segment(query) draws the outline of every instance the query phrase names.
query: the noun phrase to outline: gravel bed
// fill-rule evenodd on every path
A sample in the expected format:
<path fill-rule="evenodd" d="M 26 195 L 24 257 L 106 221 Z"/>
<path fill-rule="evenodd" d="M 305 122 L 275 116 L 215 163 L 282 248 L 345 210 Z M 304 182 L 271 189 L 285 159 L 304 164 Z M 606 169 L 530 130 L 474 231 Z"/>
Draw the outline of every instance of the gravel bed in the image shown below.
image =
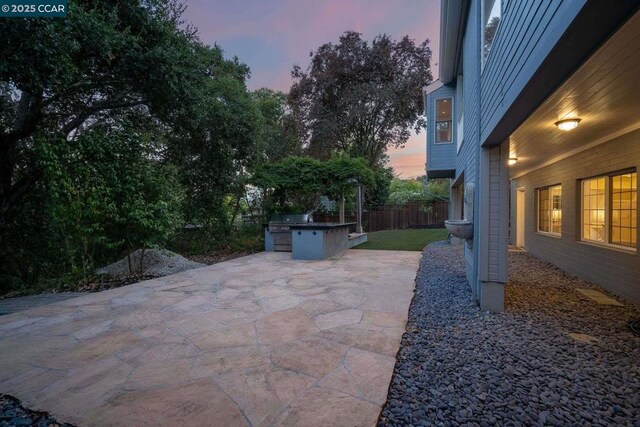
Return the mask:
<path fill-rule="evenodd" d="M 379 425 L 513 425 L 595 425 L 640 426 L 640 338 L 631 333 L 627 325 L 630 320 L 640 317 L 640 308 L 629 303 L 622 307 L 599 305 L 575 291 L 575 288 L 599 288 L 568 275 L 524 252 L 509 252 L 510 280 L 505 289 L 505 314 L 482 312 L 473 300 L 466 278 L 461 246 L 453 246 L 438 241 L 425 249 L 416 281 L 416 292 L 410 308 L 407 330 L 403 337 L 386 403 L 379 418 Z M 572 338 L 570 333 L 578 334 L 579 340 Z"/>
<path fill-rule="evenodd" d="M 33 411 L 23 407 L 19 400 L 9 395 L 0 394 L 0 427 L 11 426 L 26 426 L 49 427 L 73 427 L 73 425 L 66 423 L 60 423 L 54 418 L 44 412 Z"/>

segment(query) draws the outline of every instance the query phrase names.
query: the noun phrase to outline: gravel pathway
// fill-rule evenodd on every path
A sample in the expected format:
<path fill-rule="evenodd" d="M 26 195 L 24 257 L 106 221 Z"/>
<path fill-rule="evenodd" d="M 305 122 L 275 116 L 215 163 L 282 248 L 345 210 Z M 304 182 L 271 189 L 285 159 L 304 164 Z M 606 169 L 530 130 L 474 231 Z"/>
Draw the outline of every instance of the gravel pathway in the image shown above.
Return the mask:
<path fill-rule="evenodd" d="M 627 327 L 629 320 L 640 317 L 640 309 L 628 303 L 623 307 L 600 305 L 578 293 L 575 288 L 598 288 L 570 276 L 524 252 L 510 252 L 510 280 L 506 288 L 506 313 L 499 315 L 482 312 L 471 298 L 471 293 L 465 277 L 461 247 L 440 242 L 427 246 L 416 281 L 416 291 L 388 395 L 388 400 L 381 413 L 378 425 L 514 425 L 603 425 L 640 426 L 640 338 L 632 334 Z"/>

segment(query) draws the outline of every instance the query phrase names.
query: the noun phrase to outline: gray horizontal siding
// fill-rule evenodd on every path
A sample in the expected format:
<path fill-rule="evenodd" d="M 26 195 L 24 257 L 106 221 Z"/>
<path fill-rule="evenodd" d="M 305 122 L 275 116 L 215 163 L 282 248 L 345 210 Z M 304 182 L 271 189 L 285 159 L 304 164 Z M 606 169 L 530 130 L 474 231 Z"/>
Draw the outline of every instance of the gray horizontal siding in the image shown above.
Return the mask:
<path fill-rule="evenodd" d="M 481 114 L 482 119 L 480 142 L 484 141 L 519 95 L 585 3 L 585 0 L 562 1 L 558 0 L 532 0 L 530 1 L 510 1 L 504 13 L 481 77 L 481 95 L 482 99 Z"/>
<path fill-rule="evenodd" d="M 472 0 L 470 2 L 465 32 L 462 43 L 463 67 L 463 76 L 462 83 L 463 87 L 464 113 L 463 143 L 456 157 L 456 178 L 464 173 L 464 180 L 465 188 L 475 187 L 476 191 L 473 204 L 473 214 L 466 208 L 465 215 L 466 219 L 470 220 L 477 224 L 479 194 L 476 192 L 479 188 L 479 178 L 477 173 L 480 153 L 479 136 L 480 104 L 480 84 L 479 77 L 480 73 L 479 64 L 480 44 L 478 27 L 480 4 L 479 0 Z M 478 289 L 477 282 L 478 274 L 477 267 L 478 263 L 479 235 L 479 228 L 474 226 L 474 244 L 471 248 L 465 245 L 466 276 L 470 283 L 473 291 L 477 295 Z"/>
<path fill-rule="evenodd" d="M 538 170 L 519 178 L 512 183 L 512 190 L 525 187 L 525 248 L 531 253 L 559 267 L 573 275 L 600 285 L 611 292 L 635 302 L 640 302 L 640 252 L 631 253 L 602 246 L 580 242 L 580 179 L 633 167 L 640 171 L 640 131 L 635 131 Z M 536 188 L 559 183 L 562 185 L 562 238 L 556 238 L 536 232 L 537 209 Z M 511 210 L 511 222 L 515 225 L 515 209 Z M 513 191 L 512 200 L 516 199 Z M 516 238 L 512 235 L 512 241 Z"/>

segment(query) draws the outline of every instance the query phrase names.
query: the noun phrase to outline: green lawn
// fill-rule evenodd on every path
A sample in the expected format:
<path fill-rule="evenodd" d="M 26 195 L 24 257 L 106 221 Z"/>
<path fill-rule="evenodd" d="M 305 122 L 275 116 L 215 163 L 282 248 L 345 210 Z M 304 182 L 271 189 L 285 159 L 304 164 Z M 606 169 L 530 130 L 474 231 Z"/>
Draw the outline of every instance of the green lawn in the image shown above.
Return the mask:
<path fill-rule="evenodd" d="M 357 246 L 354 249 L 394 250 L 420 251 L 428 244 L 437 241 L 447 239 L 448 233 L 443 227 L 442 229 L 419 229 L 393 230 L 374 232 L 368 233 L 368 242 Z"/>

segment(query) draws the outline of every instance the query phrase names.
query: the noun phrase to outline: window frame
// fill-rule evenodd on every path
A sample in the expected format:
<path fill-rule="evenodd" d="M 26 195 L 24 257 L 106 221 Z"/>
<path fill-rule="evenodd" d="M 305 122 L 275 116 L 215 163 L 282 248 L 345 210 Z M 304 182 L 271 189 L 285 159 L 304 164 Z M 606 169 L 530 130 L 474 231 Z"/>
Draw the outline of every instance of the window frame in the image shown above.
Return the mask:
<path fill-rule="evenodd" d="M 456 118 L 456 153 L 459 153 L 461 149 L 464 142 L 464 80 L 463 75 L 458 75 L 457 81 L 456 90 L 460 92 L 459 96 L 460 100 L 457 111 Z"/>
<path fill-rule="evenodd" d="M 611 202 L 612 196 L 612 178 L 621 175 L 636 173 L 636 181 L 637 179 L 637 172 L 636 168 L 631 168 L 618 171 L 596 175 L 586 178 L 578 179 L 580 192 L 579 195 L 580 216 L 579 241 L 583 243 L 605 248 L 621 250 L 627 252 L 631 252 L 636 253 L 638 248 L 638 243 L 637 238 L 635 246 L 631 246 L 623 245 L 611 242 L 611 230 L 612 224 L 611 219 L 613 207 Z M 605 237 L 603 241 L 589 239 L 584 237 L 584 182 L 598 179 L 605 178 L 605 212 L 604 227 Z M 637 233 L 638 224 L 636 220 L 635 228 Z M 638 211 L 638 207 L 636 203 L 636 212 Z M 637 187 L 636 192 L 640 191 Z"/>
<path fill-rule="evenodd" d="M 504 16 L 505 10 L 506 2 L 502 0 L 494 0 L 494 2 L 499 2 L 500 6 L 499 22 L 496 28 L 489 52 L 485 55 L 484 51 L 485 47 L 485 33 L 486 27 L 489 21 L 484 22 L 485 11 L 485 7 L 487 0 L 481 0 L 480 11 L 480 52 L 481 74 L 482 75 L 484 71 L 486 63 L 487 63 L 494 49 L 492 48 L 498 36 Z"/>
<path fill-rule="evenodd" d="M 454 133 L 455 115 L 454 102 L 455 104 L 454 96 L 442 96 L 434 99 L 434 132 L 433 137 L 434 145 L 440 145 L 453 144 L 456 136 Z M 449 100 L 451 104 L 451 119 L 447 122 L 449 122 L 450 130 L 451 137 L 449 141 L 444 141 L 438 142 L 438 126 L 437 126 L 439 122 L 446 122 L 441 120 L 439 121 L 437 117 L 438 115 L 438 100 Z"/>
<path fill-rule="evenodd" d="M 562 230 L 563 192 L 561 183 L 558 183 L 536 188 L 536 199 L 537 203 L 536 208 L 536 232 L 540 234 L 558 238 L 562 238 Z M 558 187 L 560 190 L 560 209 L 561 214 L 560 223 L 561 232 L 554 232 L 552 226 L 553 200 L 551 190 Z M 549 193 L 549 205 L 548 209 L 549 217 L 549 231 L 541 230 L 540 227 L 540 221 L 541 207 L 540 200 L 541 192 L 548 189 Z"/>

